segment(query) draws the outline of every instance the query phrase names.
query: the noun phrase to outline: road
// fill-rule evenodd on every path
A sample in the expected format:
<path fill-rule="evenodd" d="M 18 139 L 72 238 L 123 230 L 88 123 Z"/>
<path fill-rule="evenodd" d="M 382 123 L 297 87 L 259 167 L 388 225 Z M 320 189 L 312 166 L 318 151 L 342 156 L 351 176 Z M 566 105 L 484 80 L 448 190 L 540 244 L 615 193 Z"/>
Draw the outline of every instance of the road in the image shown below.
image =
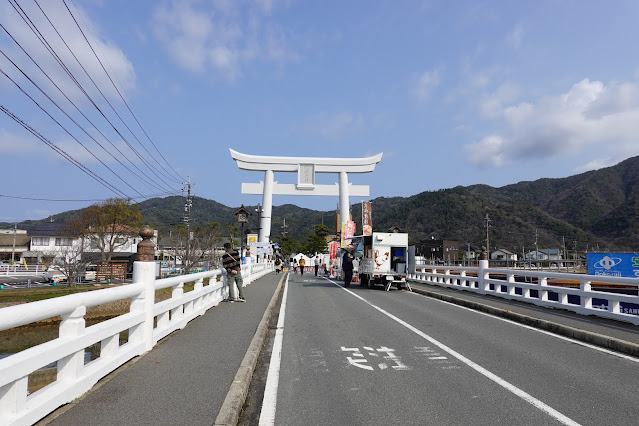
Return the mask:
<path fill-rule="evenodd" d="M 266 380 L 265 389 L 251 394 L 249 406 L 260 407 L 252 420 L 249 412 L 243 424 L 256 424 L 261 410 L 263 424 L 292 425 L 377 425 L 381 424 L 424 425 L 551 425 L 555 424 L 612 425 L 634 424 L 639 415 L 639 397 L 636 380 L 639 375 L 639 359 L 617 354 L 458 306 L 405 291 L 367 290 L 354 283 L 346 290 L 340 284 L 308 274 L 291 274 L 283 299 L 277 331 L 281 338 L 281 353 L 278 349 L 278 337 L 272 340 L 272 353 L 281 354 L 281 360 L 258 365 L 252 387 Z"/>
<path fill-rule="evenodd" d="M 26 275 L 18 274 L 14 275 L 10 274 L 0 274 L 0 285 L 2 288 L 2 290 L 23 289 L 32 288 L 40 288 L 51 287 L 52 284 L 44 282 L 42 275 Z"/>

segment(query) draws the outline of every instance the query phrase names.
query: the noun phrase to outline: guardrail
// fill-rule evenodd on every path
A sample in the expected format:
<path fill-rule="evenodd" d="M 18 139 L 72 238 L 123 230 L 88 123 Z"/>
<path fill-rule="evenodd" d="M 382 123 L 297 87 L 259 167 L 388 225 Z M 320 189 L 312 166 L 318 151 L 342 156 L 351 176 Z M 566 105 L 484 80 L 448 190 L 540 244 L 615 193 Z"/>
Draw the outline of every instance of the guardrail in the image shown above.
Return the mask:
<path fill-rule="evenodd" d="M 186 326 L 188 322 L 220 303 L 228 294 L 226 272 L 222 269 L 155 280 L 155 262 L 135 262 L 133 284 L 81 293 L 4 308 L 0 309 L 0 331 L 32 323 L 61 315 L 58 338 L 9 356 L 0 360 L 0 425 L 28 425 L 34 423 L 56 409 L 80 396 L 91 388 L 99 380 L 129 360 L 152 349 L 160 339 Z M 129 313 L 115 317 L 85 328 L 86 308 L 128 298 L 132 299 Z M 31 394 L 27 391 L 29 374 L 54 363 L 57 369 L 56 381 Z M 245 286 L 273 270 L 272 262 L 242 266 Z M 100 345 L 99 357 L 85 364 L 85 349 L 96 344 Z M 155 290 L 172 287 L 172 298 L 155 303 Z M 184 293 L 184 283 L 194 282 L 194 290 Z M 128 331 L 127 343 L 120 344 L 120 335 Z M 203 285 L 206 278 L 210 279 L 208 285 Z"/>
<path fill-rule="evenodd" d="M 0 274 L 5 275 L 38 275 L 44 273 L 47 269 L 42 265 L 28 265 L 20 264 L 8 265 L 2 264 L 4 265 L 0 265 Z"/>
<path fill-rule="evenodd" d="M 616 291 L 625 291 L 629 293 L 639 292 L 639 280 L 635 278 L 611 277 L 543 271 L 523 270 L 500 268 L 488 268 L 488 261 L 480 261 L 479 267 L 447 266 L 416 264 L 414 272 L 409 273 L 408 279 L 415 282 L 432 284 L 438 286 L 473 292 L 532 303 L 539 306 L 564 309 L 585 315 L 591 315 L 625 321 L 639 326 L 639 296 L 610 291 L 612 287 L 617 287 Z M 549 280 L 561 281 L 565 284 L 574 283 L 578 288 L 566 286 L 552 285 Z M 600 290 L 593 289 L 593 282 L 608 287 Z"/>

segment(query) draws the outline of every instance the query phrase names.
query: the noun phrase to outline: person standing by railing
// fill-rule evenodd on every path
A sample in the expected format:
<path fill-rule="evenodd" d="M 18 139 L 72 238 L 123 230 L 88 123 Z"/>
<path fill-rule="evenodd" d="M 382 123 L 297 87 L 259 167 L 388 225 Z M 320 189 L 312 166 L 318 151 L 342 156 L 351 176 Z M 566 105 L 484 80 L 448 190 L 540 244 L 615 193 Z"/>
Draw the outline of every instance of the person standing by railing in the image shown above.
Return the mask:
<path fill-rule="evenodd" d="M 245 302 L 246 300 L 243 293 L 243 281 L 241 273 L 241 262 L 239 253 L 233 249 L 231 243 L 225 243 L 224 248 L 226 252 L 223 256 L 222 260 L 223 266 L 227 273 L 227 281 L 229 289 L 229 300 L 232 302 L 236 301 L 241 302 Z M 236 285 L 239 293 L 239 297 L 235 296 L 234 284 Z"/>

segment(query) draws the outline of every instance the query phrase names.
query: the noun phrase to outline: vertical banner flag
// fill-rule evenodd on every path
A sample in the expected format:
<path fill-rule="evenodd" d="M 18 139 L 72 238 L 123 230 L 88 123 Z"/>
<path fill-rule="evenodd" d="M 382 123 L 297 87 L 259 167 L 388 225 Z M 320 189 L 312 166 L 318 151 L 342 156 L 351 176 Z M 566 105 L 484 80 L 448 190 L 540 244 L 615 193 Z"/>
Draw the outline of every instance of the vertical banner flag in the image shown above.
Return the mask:
<path fill-rule="evenodd" d="M 372 235 L 372 216 L 371 203 L 368 201 L 362 201 L 362 235 L 367 236 Z"/>
<path fill-rule="evenodd" d="M 351 244 L 351 240 L 355 233 L 355 222 L 348 220 L 350 221 L 342 222 L 341 243 L 341 248 L 347 248 L 345 247 Z"/>
<path fill-rule="evenodd" d="M 333 241 L 329 243 L 329 251 L 330 259 L 336 259 L 337 255 L 337 252 L 339 247 L 339 243 L 335 241 Z"/>

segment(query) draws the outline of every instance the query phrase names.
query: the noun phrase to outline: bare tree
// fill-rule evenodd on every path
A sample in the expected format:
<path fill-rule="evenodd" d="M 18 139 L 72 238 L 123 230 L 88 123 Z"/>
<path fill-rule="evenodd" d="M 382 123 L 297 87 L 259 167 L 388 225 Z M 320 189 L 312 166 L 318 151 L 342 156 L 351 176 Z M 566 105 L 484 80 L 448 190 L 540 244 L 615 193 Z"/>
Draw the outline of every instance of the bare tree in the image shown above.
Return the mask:
<path fill-rule="evenodd" d="M 131 240 L 137 237 L 140 228 L 143 224 L 143 216 L 139 211 L 137 205 L 132 205 L 130 200 L 113 198 L 100 203 L 95 204 L 83 210 L 79 217 L 70 224 L 69 230 L 75 234 L 80 235 L 87 239 L 90 246 L 99 250 L 102 260 L 111 260 L 116 249 L 130 244 Z"/>
<path fill-rule="evenodd" d="M 203 226 L 199 225 L 191 228 L 191 235 L 187 236 L 187 230 L 186 226 L 182 225 L 177 226 L 173 233 L 176 242 L 175 251 L 177 256 L 182 258 L 182 263 L 185 273 L 189 273 L 195 266 L 205 261 L 212 265 L 217 260 L 215 249 L 221 240 L 221 225 L 217 222 L 209 222 Z"/>

